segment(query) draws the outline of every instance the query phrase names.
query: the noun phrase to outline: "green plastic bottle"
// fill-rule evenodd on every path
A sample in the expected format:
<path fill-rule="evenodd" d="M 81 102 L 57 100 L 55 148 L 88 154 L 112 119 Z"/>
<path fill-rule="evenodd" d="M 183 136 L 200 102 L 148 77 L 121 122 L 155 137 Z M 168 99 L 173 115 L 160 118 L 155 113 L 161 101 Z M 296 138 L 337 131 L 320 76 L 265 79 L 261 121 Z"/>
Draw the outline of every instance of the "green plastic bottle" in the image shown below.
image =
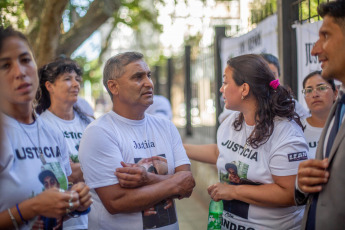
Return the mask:
<path fill-rule="evenodd" d="M 221 228 L 222 219 L 223 209 L 223 204 L 222 200 L 217 202 L 211 199 L 209 207 L 208 225 L 207 230 L 220 230 Z"/>

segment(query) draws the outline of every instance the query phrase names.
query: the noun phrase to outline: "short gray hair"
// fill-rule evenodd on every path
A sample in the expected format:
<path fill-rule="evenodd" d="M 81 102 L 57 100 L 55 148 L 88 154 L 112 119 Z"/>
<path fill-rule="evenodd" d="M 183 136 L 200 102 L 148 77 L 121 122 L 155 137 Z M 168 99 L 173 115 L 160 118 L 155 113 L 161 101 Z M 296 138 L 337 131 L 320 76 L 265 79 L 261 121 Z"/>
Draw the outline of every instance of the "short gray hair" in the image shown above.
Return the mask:
<path fill-rule="evenodd" d="M 144 57 L 144 55 L 138 52 L 125 52 L 116 55 L 110 58 L 106 63 L 104 67 L 103 74 L 103 84 L 108 92 L 112 100 L 112 94 L 109 89 L 107 83 L 110 80 L 115 79 L 121 77 L 124 73 L 124 67 L 129 64 L 133 62 L 138 60 L 142 60 Z"/>

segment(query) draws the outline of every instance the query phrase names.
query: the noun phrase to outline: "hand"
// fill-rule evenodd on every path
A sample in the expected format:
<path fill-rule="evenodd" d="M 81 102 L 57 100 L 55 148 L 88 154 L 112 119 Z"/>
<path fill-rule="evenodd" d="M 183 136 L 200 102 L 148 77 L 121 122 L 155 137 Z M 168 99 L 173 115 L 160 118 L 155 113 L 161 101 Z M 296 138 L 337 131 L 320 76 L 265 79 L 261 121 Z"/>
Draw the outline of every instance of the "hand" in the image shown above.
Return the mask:
<path fill-rule="evenodd" d="M 70 211 L 72 211 L 79 207 L 80 205 L 78 193 L 71 191 L 62 192 L 57 188 L 52 188 L 44 191 L 32 199 L 36 201 L 35 202 L 33 207 L 36 213 L 36 216 L 41 215 L 51 218 L 58 218 L 65 215 Z M 70 202 L 73 205 L 70 208 Z"/>
<path fill-rule="evenodd" d="M 208 193 L 214 201 L 227 200 L 233 200 L 234 198 L 234 193 L 235 185 L 231 185 L 222 183 L 215 183 L 217 184 L 210 185 L 207 190 L 208 190 Z"/>
<path fill-rule="evenodd" d="M 31 230 L 37 230 L 44 229 L 44 222 L 41 218 L 43 217 L 41 216 L 39 216 L 35 221 L 31 228 L 33 229 Z"/>
<path fill-rule="evenodd" d="M 326 170 L 328 166 L 328 158 L 321 160 L 312 159 L 300 163 L 298 171 L 298 186 L 301 190 L 302 191 L 306 193 L 311 193 L 320 192 L 322 189 L 322 184 L 327 183 L 329 176 L 329 172 L 327 171 Z"/>
<path fill-rule="evenodd" d="M 70 161 L 70 165 L 72 170 L 72 174 L 69 176 L 68 177 L 68 181 L 71 182 L 76 183 L 80 182 L 84 182 L 83 173 L 81 169 L 80 163 L 75 163 L 71 161 L 71 158 Z"/>
<path fill-rule="evenodd" d="M 31 230 L 40 230 L 45 228 L 45 224 L 43 220 L 42 219 L 43 216 L 39 216 L 35 221 L 32 227 L 31 226 Z M 56 226 L 53 227 L 52 230 L 59 229 L 63 228 L 62 227 L 63 219 L 63 217 L 59 217 L 61 218 L 57 218 L 56 222 L 57 220 Z"/>
<path fill-rule="evenodd" d="M 135 164 L 133 164 L 121 162 L 122 167 L 124 168 L 117 168 L 114 174 L 118 178 L 120 186 L 124 188 L 135 188 L 140 187 L 145 185 L 149 183 L 149 178 L 148 173 L 144 167 L 139 166 Z"/>
<path fill-rule="evenodd" d="M 157 214 L 157 210 L 156 212 L 154 207 L 152 207 L 143 211 L 143 215 L 146 216 L 156 215 Z"/>
<path fill-rule="evenodd" d="M 191 172 L 189 171 L 179 171 L 174 174 L 171 179 L 172 179 L 172 183 L 174 183 L 176 184 L 177 194 L 176 194 L 179 199 L 182 199 L 186 197 L 190 197 L 190 196 L 192 193 L 193 189 L 195 186 L 195 182 Z"/>
<path fill-rule="evenodd" d="M 165 210 L 168 209 L 173 206 L 173 200 L 171 199 L 167 199 L 166 201 L 166 205 L 164 207 Z"/>
<path fill-rule="evenodd" d="M 90 190 L 88 186 L 84 183 L 82 182 L 80 182 L 72 186 L 71 191 L 75 191 L 78 194 L 79 200 L 80 205 L 77 208 L 78 211 L 85 211 L 93 202 L 93 200 L 91 198 Z"/>

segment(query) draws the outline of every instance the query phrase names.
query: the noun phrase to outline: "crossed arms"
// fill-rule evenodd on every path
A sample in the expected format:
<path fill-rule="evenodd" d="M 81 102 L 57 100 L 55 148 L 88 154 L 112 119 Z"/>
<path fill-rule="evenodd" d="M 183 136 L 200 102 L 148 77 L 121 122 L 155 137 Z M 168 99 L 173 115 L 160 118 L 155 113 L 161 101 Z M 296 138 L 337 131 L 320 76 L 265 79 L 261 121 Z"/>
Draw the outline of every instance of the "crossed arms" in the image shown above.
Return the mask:
<path fill-rule="evenodd" d="M 95 189 L 103 204 L 110 214 L 125 213 L 136 212 L 151 208 L 154 205 L 165 199 L 176 198 L 182 199 L 190 196 L 195 185 L 194 179 L 190 170 L 190 165 L 182 165 L 175 168 L 175 174 L 171 175 L 159 175 L 147 172 L 144 168 L 133 164 L 122 163 L 123 168 L 116 169 L 115 175 L 118 177 L 119 183 L 110 186 L 100 187 Z"/>

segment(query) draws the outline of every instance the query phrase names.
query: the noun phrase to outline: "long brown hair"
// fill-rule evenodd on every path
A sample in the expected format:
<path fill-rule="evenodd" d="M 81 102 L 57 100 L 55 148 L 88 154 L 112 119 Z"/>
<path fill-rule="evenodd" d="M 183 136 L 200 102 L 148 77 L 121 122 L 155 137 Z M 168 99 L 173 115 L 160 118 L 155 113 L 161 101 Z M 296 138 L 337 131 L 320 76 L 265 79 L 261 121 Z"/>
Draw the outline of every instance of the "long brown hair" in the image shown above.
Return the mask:
<path fill-rule="evenodd" d="M 257 102 L 257 109 L 255 113 L 255 127 L 247 141 L 253 148 L 257 148 L 268 141 L 269 137 L 272 135 L 274 128 L 274 117 L 280 117 L 287 118 L 289 121 L 293 120 L 303 129 L 299 116 L 295 111 L 295 102 L 293 99 L 291 92 L 281 85 L 274 89 L 269 85 L 271 81 L 276 80 L 266 61 L 259 55 L 250 54 L 248 55 L 244 55 L 229 59 L 226 64 L 233 69 L 233 78 L 237 86 L 239 86 L 246 82 L 250 87 L 250 91 L 248 96 L 253 96 Z M 237 131 L 241 130 L 245 118 L 241 112 L 232 125 Z"/>

